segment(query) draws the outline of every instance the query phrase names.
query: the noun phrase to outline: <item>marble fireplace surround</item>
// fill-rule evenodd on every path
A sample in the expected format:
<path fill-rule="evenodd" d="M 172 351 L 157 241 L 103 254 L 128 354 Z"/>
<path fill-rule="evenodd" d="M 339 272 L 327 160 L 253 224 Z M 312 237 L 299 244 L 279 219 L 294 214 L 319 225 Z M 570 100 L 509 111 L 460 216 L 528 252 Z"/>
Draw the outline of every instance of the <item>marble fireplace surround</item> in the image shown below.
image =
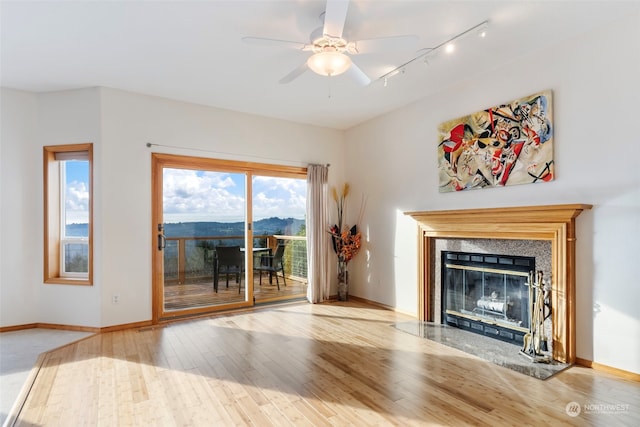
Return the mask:
<path fill-rule="evenodd" d="M 435 239 L 486 239 L 545 240 L 551 242 L 552 312 L 552 343 L 553 359 L 563 363 L 574 363 L 576 356 L 575 315 L 575 218 L 584 210 L 591 209 L 592 205 L 580 204 L 554 205 L 458 210 L 404 212 L 418 222 L 419 249 L 418 254 L 419 276 L 418 296 L 419 306 L 419 321 L 433 321 L 436 309 L 431 302 L 432 289 L 441 285 L 434 280 L 433 268 L 436 264 Z"/>

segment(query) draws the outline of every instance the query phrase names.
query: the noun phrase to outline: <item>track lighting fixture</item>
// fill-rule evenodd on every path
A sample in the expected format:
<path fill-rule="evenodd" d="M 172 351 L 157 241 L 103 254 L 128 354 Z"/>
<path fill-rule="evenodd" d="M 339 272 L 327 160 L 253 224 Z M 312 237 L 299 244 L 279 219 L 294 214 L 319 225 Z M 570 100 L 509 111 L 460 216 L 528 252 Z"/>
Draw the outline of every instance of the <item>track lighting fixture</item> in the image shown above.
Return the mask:
<path fill-rule="evenodd" d="M 418 56 L 403 64 L 393 69 L 387 73 L 381 76 L 377 79 L 378 81 L 383 80 L 385 88 L 387 85 L 388 78 L 395 76 L 401 72 L 404 72 L 407 66 L 415 62 L 421 61 L 429 65 L 428 58 L 434 55 L 441 49 L 450 54 L 455 50 L 455 42 L 457 42 L 470 34 L 476 33 L 478 37 L 483 38 L 487 36 L 488 21 L 486 20 L 462 32 L 432 48 L 428 48 L 420 50 Z"/>

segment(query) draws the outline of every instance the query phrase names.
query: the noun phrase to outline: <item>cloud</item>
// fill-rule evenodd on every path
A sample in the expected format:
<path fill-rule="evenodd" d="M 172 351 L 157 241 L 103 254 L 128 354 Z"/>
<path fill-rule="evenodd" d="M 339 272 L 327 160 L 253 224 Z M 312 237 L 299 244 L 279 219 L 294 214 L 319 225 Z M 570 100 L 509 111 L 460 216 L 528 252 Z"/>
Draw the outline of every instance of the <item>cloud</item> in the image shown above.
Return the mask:
<path fill-rule="evenodd" d="M 286 218 L 291 217 L 301 219 L 306 218 L 306 179 L 301 179 L 255 176 L 253 182 L 253 213 L 254 219 L 258 219 L 272 217 Z"/>
<path fill-rule="evenodd" d="M 235 174 L 223 172 L 211 172 L 180 169 L 164 169 L 164 190 L 163 194 L 165 221 L 169 222 L 182 221 L 242 221 L 245 216 L 245 197 L 244 174 Z M 253 214 L 254 220 L 270 217 L 284 217 L 304 218 L 306 209 L 306 180 L 286 178 L 255 176 L 253 180 Z"/>
<path fill-rule="evenodd" d="M 66 185 L 65 204 L 66 223 L 88 223 L 88 214 L 89 194 L 87 186 L 87 183 L 74 180 Z"/>
<path fill-rule="evenodd" d="M 245 193 L 243 183 L 234 181 L 229 173 L 198 171 L 182 169 L 166 169 L 163 174 L 163 210 L 169 222 L 172 214 L 179 214 L 175 217 L 186 221 L 190 215 L 200 221 L 218 221 L 231 218 L 235 220 L 241 220 L 244 216 Z"/>

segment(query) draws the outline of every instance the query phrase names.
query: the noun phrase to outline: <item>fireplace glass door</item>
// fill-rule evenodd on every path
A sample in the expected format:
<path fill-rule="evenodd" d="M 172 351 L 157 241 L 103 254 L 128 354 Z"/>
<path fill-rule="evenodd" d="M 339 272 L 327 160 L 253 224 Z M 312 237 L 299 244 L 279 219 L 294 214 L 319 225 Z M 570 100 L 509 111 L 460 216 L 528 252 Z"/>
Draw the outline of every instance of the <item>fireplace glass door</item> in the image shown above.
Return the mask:
<path fill-rule="evenodd" d="M 530 270 L 535 272 L 535 258 L 510 256 L 452 252 L 442 252 L 442 267 L 443 323 L 459 327 L 503 340 L 521 344 L 523 335 L 529 331 L 529 290 L 527 283 Z"/>

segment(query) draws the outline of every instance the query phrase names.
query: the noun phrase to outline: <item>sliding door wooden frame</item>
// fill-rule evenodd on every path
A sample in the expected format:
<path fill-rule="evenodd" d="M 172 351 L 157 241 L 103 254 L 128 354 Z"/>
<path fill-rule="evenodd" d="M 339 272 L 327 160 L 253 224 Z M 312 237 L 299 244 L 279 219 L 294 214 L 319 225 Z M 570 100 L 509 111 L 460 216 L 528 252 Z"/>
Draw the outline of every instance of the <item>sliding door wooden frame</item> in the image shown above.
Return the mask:
<path fill-rule="evenodd" d="M 253 306 L 253 290 L 251 286 L 246 287 L 247 297 L 245 301 L 215 306 L 200 307 L 172 312 L 165 312 L 164 304 L 163 251 L 158 250 L 157 245 L 158 233 L 157 224 L 163 223 L 163 188 L 162 169 L 167 168 L 174 168 L 223 172 L 244 173 L 246 178 L 245 231 L 245 241 L 253 242 L 252 195 L 252 178 L 257 175 L 261 176 L 284 177 L 301 179 L 306 178 L 307 168 L 241 161 L 226 160 L 177 155 L 162 153 L 152 153 L 152 190 L 151 247 L 153 252 L 152 261 L 152 323 L 157 324 L 165 320 L 178 317 L 185 317 L 201 315 L 210 312 Z M 253 257 L 248 255 L 246 269 L 248 277 L 251 278 L 252 272 Z"/>

